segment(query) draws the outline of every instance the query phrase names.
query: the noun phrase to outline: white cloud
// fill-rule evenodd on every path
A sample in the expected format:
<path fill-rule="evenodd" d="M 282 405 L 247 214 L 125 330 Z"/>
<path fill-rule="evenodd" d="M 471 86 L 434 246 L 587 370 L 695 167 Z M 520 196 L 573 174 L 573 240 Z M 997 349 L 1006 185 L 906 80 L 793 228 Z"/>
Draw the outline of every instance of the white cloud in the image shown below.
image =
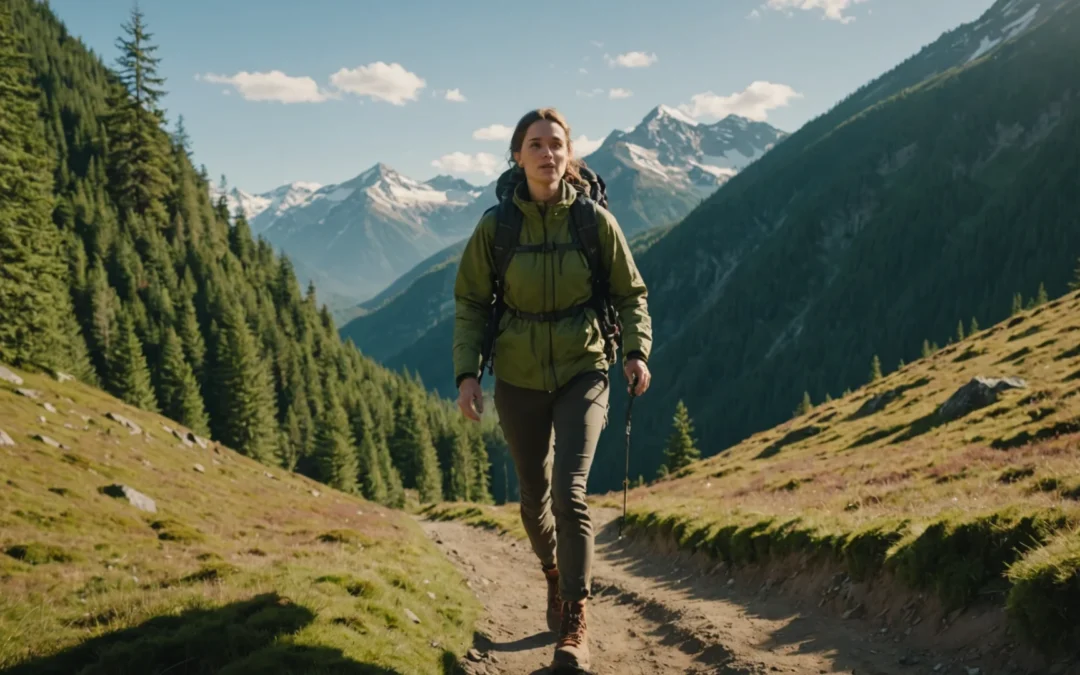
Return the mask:
<path fill-rule="evenodd" d="M 710 91 L 692 96 L 690 103 L 678 106 L 681 111 L 696 119 L 705 118 L 722 118 L 733 113 L 759 122 L 765 120 L 769 110 L 788 105 L 790 101 L 804 96 L 787 85 L 771 83 L 767 81 L 755 81 L 744 90 L 727 96 L 719 96 Z"/>
<path fill-rule="evenodd" d="M 383 101 L 396 105 L 403 105 L 408 101 L 417 99 L 417 93 L 426 86 L 425 80 L 397 63 L 387 64 L 381 61 L 351 69 L 342 68 L 331 76 L 330 80 L 333 85 L 342 91 Z"/>
<path fill-rule="evenodd" d="M 588 139 L 585 135 L 579 135 L 573 142 L 574 155 L 577 157 L 584 157 L 593 152 L 602 145 L 604 139 L 592 140 Z"/>
<path fill-rule="evenodd" d="M 594 46 L 598 48 L 602 48 L 604 44 L 602 41 L 592 40 L 591 39 L 591 44 Z"/>
<path fill-rule="evenodd" d="M 334 96 L 321 90 L 315 80 L 306 76 L 290 76 L 278 70 L 274 70 L 267 72 L 250 72 L 242 71 L 230 76 L 210 73 L 195 75 L 196 80 L 219 84 L 229 84 L 246 100 L 253 101 L 274 101 L 284 103 L 316 103 L 325 101 Z"/>
<path fill-rule="evenodd" d="M 446 92 L 445 97 L 446 101 L 459 102 L 464 102 L 468 99 L 461 93 L 460 89 L 455 88 L 450 90 Z"/>
<path fill-rule="evenodd" d="M 754 19 L 759 19 L 761 18 L 761 14 L 759 10 L 757 9 L 753 9 L 749 14 L 747 18 Z"/>
<path fill-rule="evenodd" d="M 583 68 L 579 68 L 579 73 L 585 75 L 583 74 L 588 74 L 588 70 L 587 69 L 582 67 Z"/>
<path fill-rule="evenodd" d="M 605 90 L 602 88 L 595 88 L 589 91 L 577 90 L 577 95 L 582 97 L 591 98 L 598 95 L 604 94 Z"/>
<path fill-rule="evenodd" d="M 867 2 L 867 0 L 767 0 L 765 7 L 779 11 L 797 9 L 806 11 L 811 10 L 824 10 L 823 18 L 838 21 L 844 24 L 852 22 L 856 19 L 849 15 L 845 15 L 844 11 L 853 5 Z"/>
<path fill-rule="evenodd" d="M 638 50 L 621 54 L 613 58 L 605 54 L 605 58 L 610 66 L 614 67 L 637 68 L 647 67 L 659 60 L 655 53 L 647 54 Z"/>
<path fill-rule="evenodd" d="M 495 175 L 499 169 L 499 159 L 493 154 L 484 152 L 469 154 L 461 152 L 454 152 L 443 156 L 431 162 L 432 166 L 444 172 L 451 174 L 473 174 L 478 173 L 487 176 Z"/>
<path fill-rule="evenodd" d="M 633 94 L 633 92 L 627 89 L 619 88 L 614 88 L 609 91 L 609 98 L 614 99 L 622 99 L 631 97 Z"/>
<path fill-rule="evenodd" d="M 513 128 L 500 124 L 494 124 L 487 127 L 475 130 L 472 135 L 473 139 L 477 140 L 492 141 L 510 141 L 513 132 Z"/>

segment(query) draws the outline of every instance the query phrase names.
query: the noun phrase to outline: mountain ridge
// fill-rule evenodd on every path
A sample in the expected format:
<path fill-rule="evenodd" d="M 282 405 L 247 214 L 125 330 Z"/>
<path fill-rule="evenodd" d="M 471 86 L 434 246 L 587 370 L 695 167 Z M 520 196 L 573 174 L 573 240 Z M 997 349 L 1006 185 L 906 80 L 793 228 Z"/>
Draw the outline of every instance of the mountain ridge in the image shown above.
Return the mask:
<path fill-rule="evenodd" d="M 229 212 L 242 209 L 254 233 L 264 237 L 276 248 L 296 259 L 298 269 L 319 270 L 301 281 L 314 281 L 319 290 L 342 299 L 333 306 L 338 318 L 350 318 L 366 311 L 365 306 L 426 258 L 467 238 L 484 210 L 494 202 L 494 181 L 481 186 L 444 173 L 421 182 L 403 175 L 385 162 L 378 162 L 356 176 L 330 185 L 298 181 L 255 196 L 235 187 L 225 194 Z M 629 235 L 676 221 L 703 198 L 786 136 L 786 132 L 733 115 L 712 124 L 696 122 L 674 108 L 658 104 L 630 132 L 614 131 L 584 160 L 606 180 L 613 212 Z M 211 195 L 216 199 L 222 194 L 219 186 Z"/>

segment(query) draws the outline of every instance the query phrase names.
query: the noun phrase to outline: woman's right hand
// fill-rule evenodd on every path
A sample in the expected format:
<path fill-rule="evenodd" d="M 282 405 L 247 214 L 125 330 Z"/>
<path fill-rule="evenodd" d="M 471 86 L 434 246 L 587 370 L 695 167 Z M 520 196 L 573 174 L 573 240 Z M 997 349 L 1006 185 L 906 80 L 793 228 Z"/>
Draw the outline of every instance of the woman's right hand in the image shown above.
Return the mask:
<path fill-rule="evenodd" d="M 462 380 L 459 389 L 458 406 L 466 417 L 475 421 L 480 421 L 480 416 L 483 412 L 483 396 L 482 389 L 476 377 L 469 377 Z M 475 401 L 475 408 L 473 404 Z"/>

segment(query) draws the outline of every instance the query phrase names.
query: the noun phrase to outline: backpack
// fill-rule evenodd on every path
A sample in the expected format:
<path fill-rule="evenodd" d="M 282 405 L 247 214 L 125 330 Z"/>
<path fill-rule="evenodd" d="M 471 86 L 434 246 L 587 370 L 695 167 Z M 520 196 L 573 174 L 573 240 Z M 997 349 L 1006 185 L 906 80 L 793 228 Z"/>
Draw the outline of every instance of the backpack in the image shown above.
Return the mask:
<path fill-rule="evenodd" d="M 606 186 L 601 176 L 581 164 L 579 171 L 586 184 L 574 184 L 579 190 L 577 198 L 570 208 L 570 221 L 573 240 L 570 244 L 541 244 L 523 245 L 518 242 L 524 217 L 513 201 L 513 193 L 525 179 L 523 170 L 517 167 L 509 169 L 500 176 L 496 184 L 498 204 L 488 209 L 485 213 L 495 212 L 496 226 L 492 250 L 495 267 L 492 280 L 495 291 L 481 353 L 481 365 L 478 379 L 482 379 L 486 364 L 488 373 L 493 373 L 494 345 L 503 314 L 507 312 L 518 318 L 536 321 L 555 321 L 581 313 L 591 307 L 598 317 L 601 333 L 605 339 L 605 351 L 610 365 L 616 363 L 617 351 L 621 346 L 621 325 L 609 292 L 609 271 L 605 269 L 601 257 L 596 206 L 607 207 Z M 537 314 L 524 312 L 507 306 L 503 297 L 505 286 L 505 273 L 514 254 L 518 252 L 540 252 L 553 250 L 583 250 L 592 275 L 592 291 L 590 299 L 580 305 L 562 310 Z"/>

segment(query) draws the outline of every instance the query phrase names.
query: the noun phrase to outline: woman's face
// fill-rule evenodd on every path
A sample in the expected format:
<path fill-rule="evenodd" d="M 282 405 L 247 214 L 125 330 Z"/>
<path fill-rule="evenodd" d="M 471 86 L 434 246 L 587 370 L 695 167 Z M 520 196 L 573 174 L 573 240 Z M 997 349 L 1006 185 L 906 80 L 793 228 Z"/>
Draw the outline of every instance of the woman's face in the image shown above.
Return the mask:
<path fill-rule="evenodd" d="M 543 184 L 551 184 L 561 179 L 565 172 L 571 155 L 569 141 L 562 126 L 556 122 L 547 120 L 539 120 L 530 125 L 526 133 L 521 151 L 514 153 L 514 159 L 524 170 L 527 178 L 531 181 Z"/>

